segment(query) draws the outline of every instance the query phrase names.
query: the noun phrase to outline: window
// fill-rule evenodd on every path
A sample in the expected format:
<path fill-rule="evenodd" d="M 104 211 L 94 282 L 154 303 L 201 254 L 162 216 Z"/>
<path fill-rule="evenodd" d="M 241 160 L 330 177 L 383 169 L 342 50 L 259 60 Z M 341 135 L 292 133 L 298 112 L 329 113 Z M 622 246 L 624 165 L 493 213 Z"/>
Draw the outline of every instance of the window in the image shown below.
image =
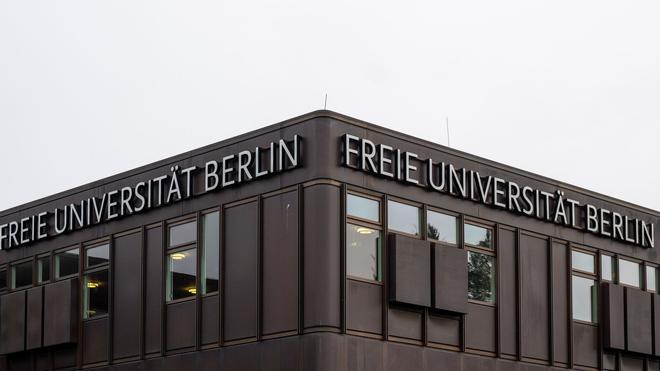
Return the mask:
<path fill-rule="evenodd" d="M 17 264 L 11 266 L 11 288 L 13 289 L 26 287 L 32 285 L 33 281 L 33 275 L 32 277 L 33 268 L 32 261 L 29 261 Z"/>
<path fill-rule="evenodd" d="M 601 276 L 602 280 L 606 281 L 615 282 L 614 272 L 616 271 L 614 266 L 615 262 L 615 259 L 608 255 L 601 255 Z"/>
<path fill-rule="evenodd" d="M 70 250 L 59 253 L 55 256 L 55 278 L 59 279 L 60 278 L 71 276 L 77 274 L 79 270 L 79 249 L 75 248 Z"/>
<path fill-rule="evenodd" d="M 468 270 L 468 299 L 488 303 L 495 303 L 496 299 L 496 260 L 493 249 L 491 229 L 470 224 L 464 224 L 464 241 L 468 250 L 467 258 Z"/>
<path fill-rule="evenodd" d="M 653 292 L 657 292 L 657 268 L 652 266 L 646 266 L 646 287 L 647 291 Z"/>
<path fill-rule="evenodd" d="M 219 265 L 220 223 L 220 213 L 217 211 L 202 215 L 203 221 L 203 261 L 204 261 L 202 273 L 202 293 L 204 294 L 218 291 L 219 273 Z"/>
<path fill-rule="evenodd" d="M 181 299 L 195 296 L 197 292 L 196 287 L 196 249 L 192 249 L 179 251 L 168 254 L 167 259 L 167 300 L 169 301 Z"/>
<path fill-rule="evenodd" d="M 166 261 L 166 300 L 170 301 L 188 298 L 195 297 L 197 293 L 197 251 L 196 247 L 197 229 L 197 221 L 191 221 L 170 226 L 168 232 L 169 239 L 168 244 L 169 248 Z"/>
<path fill-rule="evenodd" d="M 92 246 L 85 249 L 85 273 L 83 281 L 83 315 L 85 319 L 96 317 L 108 314 L 109 290 L 109 275 L 108 268 L 110 257 L 110 245 L 106 243 L 101 245 Z"/>
<path fill-rule="evenodd" d="M 377 281 L 381 281 L 381 249 L 380 232 L 374 229 L 357 225 L 347 224 L 347 275 Z"/>
<path fill-rule="evenodd" d="M 0 290 L 5 290 L 7 287 L 7 271 L 5 268 L 1 268 L 3 269 L 0 269 Z"/>
<path fill-rule="evenodd" d="M 346 251 L 346 273 L 348 277 L 380 282 L 382 279 L 382 227 L 379 216 L 380 210 L 380 202 L 374 199 L 351 194 L 347 194 Z"/>
<path fill-rule="evenodd" d="M 427 213 L 427 232 L 428 238 L 434 240 L 452 244 L 457 244 L 457 217 L 429 210 Z"/>
<path fill-rule="evenodd" d="M 483 253 L 472 251 L 468 251 L 468 299 L 491 303 L 495 303 L 495 260 L 494 256 L 488 255 Z"/>
<path fill-rule="evenodd" d="M 483 248 L 492 249 L 492 230 L 487 228 L 477 226 L 469 224 L 465 224 L 464 229 L 464 243 L 468 245 L 479 247 Z"/>
<path fill-rule="evenodd" d="M 40 284 L 44 283 L 50 280 L 50 256 L 45 256 L 37 258 L 37 283 Z"/>
<path fill-rule="evenodd" d="M 363 219 L 373 222 L 378 223 L 380 222 L 380 202 L 376 200 L 351 194 L 347 194 L 346 204 L 347 210 L 347 215 L 351 217 Z"/>
<path fill-rule="evenodd" d="M 595 262 L 595 255 L 587 252 L 572 250 L 571 254 L 572 282 L 572 305 L 573 319 L 580 321 L 592 323 L 596 323 L 597 297 L 596 275 Z"/>
<path fill-rule="evenodd" d="M 619 271 L 619 283 L 639 288 L 640 286 L 640 278 L 641 272 L 639 263 L 630 261 L 623 259 L 619 259 L 618 265 Z"/>
<path fill-rule="evenodd" d="M 594 255 L 574 250 L 572 252 L 572 268 L 575 270 L 579 270 L 583 272 L 594 274 L 595 272 L 595 257 Z"/>
<path fill-rule="evenodd" d="M 418 207 L 394 201 L 388 201 L 388 230 L 395 231 L 417 236 L 420 236 L 420 210 Z"/>

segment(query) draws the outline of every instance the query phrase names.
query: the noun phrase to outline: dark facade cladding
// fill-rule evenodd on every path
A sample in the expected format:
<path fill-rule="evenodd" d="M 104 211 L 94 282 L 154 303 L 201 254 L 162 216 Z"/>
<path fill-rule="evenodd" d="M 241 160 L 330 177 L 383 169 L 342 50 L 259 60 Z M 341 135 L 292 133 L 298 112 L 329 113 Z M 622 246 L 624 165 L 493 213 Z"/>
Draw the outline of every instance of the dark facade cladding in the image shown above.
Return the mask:
<path fill-rule="evenodd" d="M 660 227 L 660 213 L 328 111 L 317 111 L 0 213 L 0 370 L 389 370 L 660 370 L 660 296 L 656 232 Z"/>

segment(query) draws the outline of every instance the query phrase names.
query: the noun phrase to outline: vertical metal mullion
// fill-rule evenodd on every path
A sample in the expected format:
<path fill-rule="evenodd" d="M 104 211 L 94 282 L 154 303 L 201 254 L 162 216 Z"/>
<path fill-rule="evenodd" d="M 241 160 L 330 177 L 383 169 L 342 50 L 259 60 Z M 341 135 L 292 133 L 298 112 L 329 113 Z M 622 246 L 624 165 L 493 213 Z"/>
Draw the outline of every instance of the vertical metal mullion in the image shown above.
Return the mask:
<path fill-rule="evenodd" d="M 256 302 L 257 300 L 256 323 L 256 337 L 258 342 L 262 338 L 263 316 L 263 244 L 263 198 L 261 194 L 257 198 L 257 267 L 256 271 L 257 279 L 257 295 Z"/>
<path fill-rule="evenodd" d="M 114 306 L 114 276 L 115 254 L 115 240 L 114 236 L 110 236 L 108 243 L 109 243 L 109 253 L 110 261 L 108 265 L 109 298 L 109 311 L 108 342 L 107 346 L 108 352 L 108 364 L 113 364 L 113 354 L 114 332 L 114 319 L 115 315 Z"/>
<path fill-rule="evenodd" d="M 553 254 L 554 238 L 550 237 L 547 241 L 547 245 L 548 249 L 547 253 L 548 283 L 547 288 L 548 286 L 549 318 L 548 324 L 549 328 L 549 358 L 551 367 L 555 365 L 555 358 L 554 343 L 555 341 L 554 328 L 554 265 Z"/>
<path fill-rule="evenodd" d="M 167 223 L 163 220 L 161 223 L 161 234 L 162 232 L 161 241 L 161 270 L 160 274 L 161 278 L 161 346 L 161 356 L 165 356 L 167 347 L 167 307 L 166 288 L 167 274 L 166 276 L 167 268 L 167 250 L 168 242 Z"/>
<path fill-rule="evenodd" d="M 298 226 L 297 234 L 298 242 L 298 317 L 298 334 L 302 336 L 304 327 L 304 189 L 301 183 L 297 186 L 298 206 L 298 216 L 297 214 Z"/>
<path fill-rule="evenodd" d="M 522 361 L 522 319 L 521 321 L 522 313 L 522 277 L 521 268 L 522 264 L 521 247 L 521 232 L 519 228 L 516 231 L 515 253 L 516 265 L 515 271 L 516 283 L 516 320 L 517 324 L 516 329 L 516 356 L 518 361 Z"/>
<path fill-rule="evenodd" d="M 460 317 L 460 348 L 461 352 L 465 352 L 466 348 L 466 321 L 467 315 L 463 314 Z M 460 248 L 464 250 L 466 249 L 464 239 L 464 233 L 465 217 L 462 213 L 459 218 L 460 222 L 459 223 L 459 236 L 460 240 L 459 244 Z"/>
<path fill-rule="evenodd" d="M 140 359 L 144 359 L 146 351 L 146 299 L 147 283 L 146 285 L 147 277 L 146 273 L 147 257 L 147 239 L 146 235 L 147 231 L 144 225 L 141 228 L 141 255 L 140 274 L 141 278 L 140 293 L 140 312 L 139 329 L 140 327 L 139 336 L 140 336 L 139 341 L 140 346 L 139 355 Z"/>
<path fill-rule="evenodd" d="M 574 354 L 573 327 L 573 316 L 572 289 L 572 253 L 573 245 L 569 242 L 567 249 L 567 255 L 566 259 L 567 263 L 567 286 L 568 298 L 567 302 L 568 310 L 568 342 L 569 368 L 574 368 Z"/>
<path fill-rule="evenodd" d="M 389 256 L 388 249 L 389 251 L 388 238 L 389 233 L 388 216 L 388 204 L 389 198 L 387 194 L 382 196 L 381 201 L 382 202 L 380 212 L 381 221 L 380 222 L 382 230 L 381 243 L 381 256 L 382 292 L 381 290 L 382 298 L 382 331 L 383 339 L 386 340 L 389 338 L 389 303 L 388 299 L 389 293 Z"/>
<path fill-rule="evenodd" d="M 225 259 L 226 239 L 225 234 L 226 230 L 225 225 L 225 205 L 220 205 L 220 228 L 221 233 L 219 253 L 219 287 L 219 321 L 218 346 L 224 346 L 224 315 L 225 293 Z"/>
<path fill-rule="evenodd" d="M 501 309 L 500 300 L 502 289 L 501 259 L 498 257 L 499 253 L 500 243 L 499 239 L 501 235 L 501 228 L 499 224 L 497 224 L 494 229 L 495 235 L 494 241 L 495 243 L 495 249 L 496 283 L 496 300 L 495 304 L 496 316 L 496 353 L 498 358 L 501 358 L 502 354 L 502 337 L 501 324 L 502 316 Z"/>
<path fill-rule="evenodd" d="M 421 210 L 422 214 L 420 220 L 421 218 L 421 223 L 420 227 L 422 240 L 427 241 L 427 247 L 429 250 L 430 267 L 431 266 L 429 281 L 430 280 L 431 284 L 430 286 L 433 291 L 434 287 L 434 278 L 433 280 L 434 262 L 433 245 L 428 241 L 427 220 L 427 205 L 423 203 Z M 429 308 L 425 307 L 422 314 L 423 315 L 422 322 L 422 341 L 424 346 L 428 345 L 429 312 Z"/>
<path fill-rule="evenodd" d="M 342 183 L 340 190 L 340 315 L 341 333 L 346 333 L 347 327 L 347 308 L 348 304 L 347 300 L 346 289 L 347 282 L 346 277 L 347 273 L 346 262 L 347 258 L 346 245 L 346 205 L 347 187 L 345 183 Z"/>
<path fill-rule="evenodd" d="M 196 293 L 195 297 L 196 307 L 196 324 L 195 349 L 199 350 L 201 346 L 202 312 L 202 299 L 203 301 L 202 292 L 202 264 L 204 264 L 205 250 L 205 246 L 203 246 L 203 235 L 202 214 L 198 211 L 195 216 L 196 218 L 196 228 L 197 232 L 196 243 L 197 258 L 196 271 Z"/>
<path fill-rule="evenodd" d="M 80 299 L 78 305 L 78 316 L 77 320 L 78 324 L 78 337 L 77 358 L 77 367 L 82 369 L 83 359 L 83 350 L 85 342 L 83 337 L 84 333 L 83 328 L 83 320 L 84 312 L 83 314 L 84 304 L 84 294 L 83 290 L 84 280 L 83 266 L 84 256 L 84 246 L 80 243 L 76 246 L 78 246 L 79 255 L 79 259 L 78 286 L 79 297 Z"/>
<path fill-rule="evenodd" d="M 601 263 L 601 250 L 597 250 L 595 257 L 596 260 L 595 265 L 595 271 L 594 269 L 596 275 L 595 280 L 597 286 L 596 289 L 596 302 L 591 304 L 596 306 L 595 310 L 597 314 L 597 318 L 596 320 L 598 324 L 597 328 L 598 336 L 597 342 L 598 362 L 598 369 L 602 371 L 604 367 L 603 361 L 604 355 L 604 350 L 602 338 L 603 338 L 603 329 L 602 322 L 603 318 L 602 307 L 600 304 L 602 300 L 601 296 L 602 294 L 600 289 L 602 280 Z"/>

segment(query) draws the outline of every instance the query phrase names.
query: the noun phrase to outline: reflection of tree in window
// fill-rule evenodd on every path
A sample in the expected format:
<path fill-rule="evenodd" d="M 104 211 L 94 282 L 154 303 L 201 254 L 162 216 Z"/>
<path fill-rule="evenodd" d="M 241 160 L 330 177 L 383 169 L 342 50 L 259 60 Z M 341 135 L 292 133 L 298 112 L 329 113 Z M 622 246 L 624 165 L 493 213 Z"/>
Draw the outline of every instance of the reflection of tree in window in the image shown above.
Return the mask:
<path fill-rule="evenodd" d="M 489 248 L 493 245 L 492 244 L 491 230 L 486 230 L 486 235 L 484 239 L 480 241 L 479 242 L 478 246 L 483 247 Z"/>
<path fill-rule="evenodd" d="M 494 282 L 493 265 L 493 257 L 488 255 L 474 252 L 468 252 L 468 297 L 470 299 L 488 302 L 493 301 Z"/>
<path fill-rule="evenodd" d="M 440 236 L 439 235 L 438 229 L 436 227 L 429 223 L 428 226 L 428 237 L 432 239 L 439 240 Z"/>

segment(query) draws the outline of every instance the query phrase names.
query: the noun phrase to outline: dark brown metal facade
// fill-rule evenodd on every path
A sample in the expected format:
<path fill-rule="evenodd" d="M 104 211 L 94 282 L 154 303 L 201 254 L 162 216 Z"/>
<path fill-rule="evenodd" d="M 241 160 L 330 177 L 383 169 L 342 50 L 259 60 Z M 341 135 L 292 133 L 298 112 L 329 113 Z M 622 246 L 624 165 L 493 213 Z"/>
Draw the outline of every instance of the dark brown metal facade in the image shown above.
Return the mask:
<path fill-rule="evenodd" d="M 658 295 L 610 284 L 601 286 L 598 325 L 571 320 L 571 251 L 576 248 L 595 253 L 620 256 L 654 266 L 660 265 L 657 248 L 643 248 L 382 178 L 341 166 L 340 138 L 347 133 L 480 171 L 523 183 L 551 192 L 559 186 L 578 201 L 625 211 L 628 215 L 652 221 L 659 231 L 660 213 L 431 143 L 329 111 L 318 111 L 2 212 L 0 223 L 60 207 L 167 172 L 173 165 L 203 165 L 206 161 L 296 135 L 303 136 L 302 167 L 293 170 L 75 231 L 18 248 L 0 251 L 0 265 L 9 268 L 12 263 L 53 256 L 56 252 L 101 241 L 111 245 L 109 314 L 98 318 L 82 319 L 82 261 L 77 276 L 43 283 L 3 292 L 0 298 L 0 370 L 303 370 L 441 370 L 536 370 L 581 369 L 606 370 L 660 370 L 660 312 Z M 417 239 L 390 233 L 385 205 L 390 198 L 458 216 L 460 232 L 464 222 L 492 228 L 497 271 L 497 299 L 493 305 L 466 300 L 465 245 L 461 237 L 453 251 L 429 242 L 424 230 Z M 165 261 L 168 225 L 194 219 L 200 227 L 202 214 L 220 210 L 219 292 L 165 303 Z M 364 194 L 380 201 L 380 229 L 384 235 L 382 283 L 346 277 L 346 193 Z M 202 179 L 194 179 L 195 191 L 201 193 Z M 420 260 L 420 265 L 411 270 L 410 262 Z"/>

